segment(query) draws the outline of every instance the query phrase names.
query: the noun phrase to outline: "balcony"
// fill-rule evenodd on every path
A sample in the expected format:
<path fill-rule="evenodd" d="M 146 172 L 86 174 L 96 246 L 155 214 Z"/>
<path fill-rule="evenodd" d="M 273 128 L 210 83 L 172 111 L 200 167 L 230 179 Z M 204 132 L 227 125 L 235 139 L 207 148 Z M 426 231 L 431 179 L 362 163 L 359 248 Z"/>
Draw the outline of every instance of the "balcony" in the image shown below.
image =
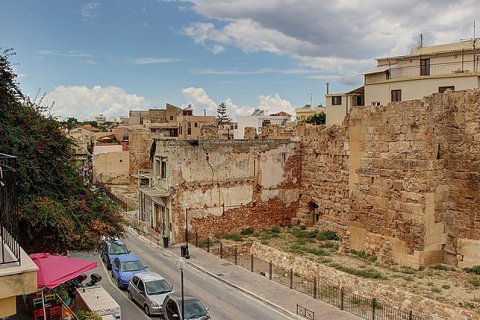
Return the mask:
<path fill-rule="evenodd" d="M 415 61 L 409 65 L 397 65 L 397 64 L 389 66 L 386 65 L 377 67 L 370 72 L 365 73 L 365 85 L 376 83 L 402 80 L 441 77 L 450 77 L 468 75 L 473 75 L 478 73 L 480 67 L 478 61 L 475 66 L 471 58 L 470 60 L 458 61 L 439 63 L 430 63 L 421 65 L 420 61 Z"/>
<path fill-rule="evenodd" d="M 0 261 L 0 265 L 15 263 L 21 264 L 21 250 L 20 245 L 18 242 L 18 223 L 17 204 L 16 181 L 16 157 L 3 154 L 0 154 L 0 236 L 1 242 Z"/>

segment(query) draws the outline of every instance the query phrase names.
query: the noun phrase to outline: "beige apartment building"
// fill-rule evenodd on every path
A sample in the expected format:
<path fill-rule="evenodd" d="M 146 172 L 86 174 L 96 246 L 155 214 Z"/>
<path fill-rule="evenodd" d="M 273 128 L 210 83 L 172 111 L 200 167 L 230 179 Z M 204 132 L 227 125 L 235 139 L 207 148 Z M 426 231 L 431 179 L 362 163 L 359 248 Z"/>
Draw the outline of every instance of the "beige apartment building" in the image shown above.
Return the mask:
<path fill-rule="evenodd" d="M 419 46 L 412 49 L 411 53 L 407 55 L 378 58 L 376 67 L 364 73 L 364 86 L 346 93 L 326 93 L 326 125 L 341 123 L 352 106 L 375 106 L 386 105 L 390 102 L 420 99 L 433 93 L 442 93 L 448 90 L 454 91 L 479 88 L 480 84 L 479 73 L 479 56 L 480 50 L 474 41 L 470 40 L 456 43 L 431 46 Z"/>
<path fill-rule="evenodd" d="M 216 125 L 216 118 L 213 116 L 194 116 L 193 111 L 191 107 L 186 107 L 188 108 L 183 109 L 177 117 L 178 134 L 178 138 L 183 140 L 196 139 L 200 137 L 201 133 L 201 129 L 202 125 Z"/>
<path fill-rule="evenodd" d="M 364 83 L 366 105 L 385 105 L 393 101 L 402 101 L 420 99 L 435 92 L 442 93 L 448 89 L 453 91 L 479 88 L 479 76 L 478 49 L 473 41 L 464 41 L 457 43 L 413 48 L 409 55 L 381 58 L 377 59 L 377 67 L 366 72 Z"/>
<path fill-rule="evenodd" d="M 312 107 L 308 105 L 303 106 L 305 107 L 295 108 L 296 121 L 299 122 L 303 122 L 310 117 L 325 111 L 325 109 L 321 104 L 317 107 Z"/>

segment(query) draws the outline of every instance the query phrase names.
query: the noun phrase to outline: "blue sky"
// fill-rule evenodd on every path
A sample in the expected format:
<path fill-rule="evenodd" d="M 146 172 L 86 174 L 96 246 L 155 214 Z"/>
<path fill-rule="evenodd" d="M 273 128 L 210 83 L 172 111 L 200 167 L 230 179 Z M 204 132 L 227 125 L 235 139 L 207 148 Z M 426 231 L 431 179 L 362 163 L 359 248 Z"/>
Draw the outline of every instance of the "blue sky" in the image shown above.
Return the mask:
<path fill-rule="evenodd" d="M 316 105 L 324 102 L 325 83 L 329 81 L 332 92 L 348 91 L 362 85 L 362 72 L 376 64 L 374 58 L 407 53 L 418 42 L 419 34 L 423 32 L 426 45 L 453 42 L 472 36 L 472 24 L 480 5 L 471 0 L 451 2 L 446 0 L 426 1 L 400 0 L 394 2 L 379 0 L 348 1 L 298 0 L 245 0 L 241 1 L 197 0 L 186 1 L 166 0 L 115 0 L 97 1 L 55 0 L 0 0 L 0 22 L 0 48 L 14 48 L 16 54 L 12 59 L 23 91 L 38 101 L 42 95 L 46 95 L 42 103 L 53 106 L 51 112 L 61 118 L 73 116 L 83 121 L 103 112 L 107 117 L 127 115 L 129 110 L 164 106 L 167 102 L 181 107 L 192 103 L 195 114 L 215 114 L 218 103 L 225 102 L 232 117 L 248 114 L 259 107 L 270 112 L 286 111 L 293 114 L 295 108 L 312 102 Z"/>

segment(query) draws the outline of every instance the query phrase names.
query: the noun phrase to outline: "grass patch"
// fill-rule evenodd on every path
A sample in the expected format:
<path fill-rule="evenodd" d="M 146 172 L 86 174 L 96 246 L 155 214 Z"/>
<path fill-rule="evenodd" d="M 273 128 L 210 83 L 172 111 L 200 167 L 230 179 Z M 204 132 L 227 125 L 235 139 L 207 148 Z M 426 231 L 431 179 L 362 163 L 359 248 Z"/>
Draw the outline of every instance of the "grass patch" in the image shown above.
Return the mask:
<path fill-rule="evenodd" d="M 317 256 L 328 256 L 331 254 L 325 250 L 324 250 L 321 248 L 307 248 L 306 251 L 307 252 L 311 254 L 313 254 Z"/>
<path fill-rule="evenodd" d="M 431 290 L 433 293 L 440 293 L 441 291 L 441 289 L 436 287 L 432 287 Z"/>
<path fill-rule="evenodd" d="M 242 241 L 243 241 L 243 236 L 239 234 L 226 234 L 224 237 L 225 239 L 239 242 Z"/>
<path fill-rule="evenodd" d="M 429 267 L 432 269 L 446 271 L 450 271 L 450 268 L 448 266 L 441 264 L 436 264 Z"/>
<path fill-rule="evenodd" d="M 325 248 L 335 250 L 335 251 L 338 250 L 339 246 L 339 244 L 335 242 L 331 241 L 327 241 L 320 244 L 320 248 Z"/>
<path fill-rule="evenodd" d="M 469 283 L 474 286 L 477 287 L 479 287 L 480 285 L 480 279 L 476 277 L 472 277 L 469 279 Z"/>
<path fill-rule="evenodd" d="M 479 275 L 480 275 L 480 266 L 476 265 L 478 266 L 474 266 L 470 268 L 464 268 L 464 272 L 465 271 L 468 273 L 473 273 Z"/>
<path fill-rule="evenodd" d="M 333 240 L 337 241 L 340 240 L 340 239 L 336 233 L 330 230 L 325 231 L 319 232 L 318 232 L 315 237 L 316 239 L 320 241 L 327 240 Z"/>
<path fill-rule="evenodd" d="M 443 283 L 442 288 L 447 290 L 448 289 L 450 288 L 450 285 L 446 284 L 444 284 Z"/>
<path fill-rule="evenodd" d="M 384 280 L 388 279 L 387 278 L 379 272 L 376 270 L 371 268 L 365 269 L 357 269 L 343 266 L 338 263 L 331 263 L 328 265 L 340 271 L 348 273 L 357 276 L 365 278 Z"/>
<path fill-rule="evenodd" d="M 240 234 L 245 236 L 248 235 L 252 235 L 254 232 L 254 228 L 253 228 L 249 227 L 251 228 L 246 228 L 241 230 Z"/>
<path fill-rule="evenodd" d="M 362 259 L 369 261 L 373 263 L 376 262 L 377 258 L 376 256 L 370 256 L 363 251 L 358 251 L 354 249 L 351 249 L 350 252 L 351 253 L 356 256 Z"/>

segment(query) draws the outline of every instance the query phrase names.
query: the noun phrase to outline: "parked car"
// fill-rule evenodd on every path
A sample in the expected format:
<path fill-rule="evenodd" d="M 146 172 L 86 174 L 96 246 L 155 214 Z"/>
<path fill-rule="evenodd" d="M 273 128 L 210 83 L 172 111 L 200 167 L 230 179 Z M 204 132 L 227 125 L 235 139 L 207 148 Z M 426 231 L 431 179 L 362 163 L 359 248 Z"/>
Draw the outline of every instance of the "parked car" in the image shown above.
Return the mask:
<path fill-rule="evenodd" d="M 135 274 L 146 271 L 147 267 L 143 265 L 137 257 L 133 255 L 129 254 L 125 254 L 117 256 L 113 261 L 111 272 L 113 277 L 117 283 L 118 287 L 123 289 L 127 288 L 130 281 Z"/>
<path fill-rule="evenodd" d="M 182 297 L 177 294 L 169 294 L 163 303 L 162 310 L 162 315 L 165 320 L 205 320 L 210 319 L 208 312 L 208 310 L 198 298 L 191 296 L 184 296 L 184 313 L 185 317 L 182 319 Z"/>
<path fill-rule="evenodd" d="M 109 271 L 112 265 L 112 261 L 118 256 L 124 254 L 129 254 L 130 252 L 126 246 L 123 241 L 115 238 L 107 238 L 102 241 L 100 248 L 100 255 L 106 266 Z"/>
<path fill-rule="evenodd" d="M 141 305 L 147 315 L 161 315 L 162 305 L 167 295 L 173 293 L 173 287 L 160 274 L 153 272 L 143 272 L 135 274 L 127 289 L 129 298 Z"/>

